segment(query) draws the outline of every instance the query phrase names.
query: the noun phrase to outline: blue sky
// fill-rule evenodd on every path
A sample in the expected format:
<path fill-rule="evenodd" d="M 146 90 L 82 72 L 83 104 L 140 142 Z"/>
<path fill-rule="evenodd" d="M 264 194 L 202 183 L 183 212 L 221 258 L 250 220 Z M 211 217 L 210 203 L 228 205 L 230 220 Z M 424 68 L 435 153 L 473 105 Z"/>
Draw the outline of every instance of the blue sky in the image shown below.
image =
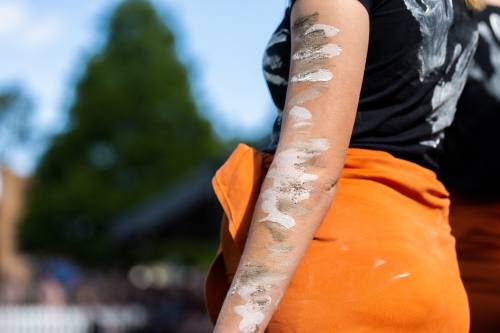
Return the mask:
<path fill-rule="evenodd" d="M 248 138 L 261 136 L 270 131 L 275 112 L 261 72 L 261 62 L 264 49 L 270 36 L 282 18 L 287 0 L 152 0 L 177 37 L 180 58 L 190 67 L 194 93 L 208 119 L 212 121 L 218 134 L 228 139 L 240 136 Z M 102 45 L 105 20 L 119 0 L 87 0 L 83 1 L 43 0 L 0 0 L 0 86 L 15 82 L 22 85 L 34 99 L 37 115 L 37 122 L 45 131 L 56 132 L 64 128 L 67 110 L 72 101 L 74 86 L 85 62 Z M 17 173 L 28 176 L 36 164 L 32 152 L 18 152 L 10 158 L 9 165 Z"/>

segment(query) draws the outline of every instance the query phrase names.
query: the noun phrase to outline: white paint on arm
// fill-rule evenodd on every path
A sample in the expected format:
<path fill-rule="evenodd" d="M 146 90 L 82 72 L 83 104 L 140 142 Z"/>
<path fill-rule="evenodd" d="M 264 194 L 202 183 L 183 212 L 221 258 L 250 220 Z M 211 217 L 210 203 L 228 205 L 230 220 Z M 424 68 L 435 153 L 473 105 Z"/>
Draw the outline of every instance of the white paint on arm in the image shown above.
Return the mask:
<path fill-rule="evenodd" d="M 340 55 L 342 49 L 338 45 L 334 44 L 327 44 L 319 48 L 305 48 L 300 50 L 292 56 L 292 60 L 297 61 L 297 60 L 316 59 L 326 59 L 334 57 Z"/>
<path fill-rule="evenodd" d="M 294 76 L 291 81 L 292 83 L 309 82 L 326 82 L 331 80 L 334 76 L 329 70 L 325 69 L 321 69 L 310 72 L 304 73 L 300 73 Z"/>
<path fill-rule="evenodd" d="M 303 107 L 295 106 L 290 110 L 289 115 L 297 119 L 304 120 L 308 120 L 312 118 L 312 115 L 310 111 Z"/>
<path fill-rule="evenodd" d="M 294 39 L 299 42 L 303 41 L 306 37 L 312 33 L 319 31 L 323 32 L 325 37 L 332 37 L 336 35 L 339 31 L 340 30 L 334 27 L 322 24 L 314 24 L 304 32 L 304 34 L 299 35 Z"/>

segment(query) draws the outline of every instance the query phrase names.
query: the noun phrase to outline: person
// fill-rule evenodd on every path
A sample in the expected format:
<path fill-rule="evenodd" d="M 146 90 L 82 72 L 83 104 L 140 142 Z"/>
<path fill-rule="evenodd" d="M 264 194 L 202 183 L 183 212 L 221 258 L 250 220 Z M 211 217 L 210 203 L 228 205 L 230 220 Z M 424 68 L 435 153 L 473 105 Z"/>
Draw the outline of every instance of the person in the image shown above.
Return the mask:
<path fill-rule="evenodd" d="M 262 153 L 244 145 L 239 146 L 213 177 L 214 190 L 224 210 L 221 232 L 221 244 L 206 281 L 206 303 L 217 332 L 255 333 L 260 332 L 467 332 L 469 323 L 467 299 L 459 274 L 454 243 L 448 222 L 448 193 L 435 174 L 445 128 L 450 124 L 477 41 L 476 23 L 463 0 L 292 0 L 284 19 L 269 42 L 264 59 L 264 73 L 278 110 L 271 147 Z"/>
<path fill-rule="evenodd" d="M 500 0 L 487 0 L 488 7 L 478 15 L 479 27 L 479 43 L 465 88 L 457 106 L 456 116 L 452 125 L 447 131 L 438 175 L 451 193 L 450 221 L 452 232 L 457 241 L 457 253 L 461 274 L 468 296 L 471 312 L 471 333 L 500 332 L 500 245 L 500 155 L 498 150 L 500 145 L 500 133 L 498 129 L 500 122 Z"/>

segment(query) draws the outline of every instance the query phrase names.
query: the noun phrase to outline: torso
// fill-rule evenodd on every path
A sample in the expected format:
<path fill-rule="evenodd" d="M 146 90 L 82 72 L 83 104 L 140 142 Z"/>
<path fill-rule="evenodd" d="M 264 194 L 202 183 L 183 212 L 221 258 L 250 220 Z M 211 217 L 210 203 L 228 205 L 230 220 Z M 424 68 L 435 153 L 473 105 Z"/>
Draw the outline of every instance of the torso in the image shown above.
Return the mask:
<path fill-rule="evenodd" d="M 468 65 L 476 46 L 477 37 L 476 26 L 470 13 L 466 10 L 463 0 L 425 0 L 421 2 L 414 0 L 360 0 L 369 13 L 370 29 L 368 54 L 357 114 L 350 147 L 381 150 L 431 169 L 436 169 L 438 156 L 441 151 L 445 128 L 450 125 L 454 115 L 456 102 L 465 83 Z M 264 71 L 274 101 L 279 110 L 284 109 L 290 62 L 290 20 L 288 12 L 269 43 L 264 59 Z M 281 123 L 280 112 L 274 126 L 273 141 L 269 150 L 274 150 L 278 142 Z"/>

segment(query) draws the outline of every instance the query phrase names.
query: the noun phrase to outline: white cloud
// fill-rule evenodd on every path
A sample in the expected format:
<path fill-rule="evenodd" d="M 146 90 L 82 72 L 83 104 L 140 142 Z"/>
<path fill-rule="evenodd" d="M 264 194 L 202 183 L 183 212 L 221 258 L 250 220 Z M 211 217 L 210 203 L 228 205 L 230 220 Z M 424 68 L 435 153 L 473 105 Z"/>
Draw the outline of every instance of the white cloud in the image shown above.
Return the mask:
<path fill-rule="evenodd" d="M 56 39 L 62 30 L 62 22 L 55 18 L 49 18 L 34 23 L 30 26 L 26 27 L 23 32 L 23 37 L 21 42 L 24 47 L 31 48 L 37 48 L 46 45 L 52 41 Z"/>
<path fill-rule="evenodd" d="M 0 3 L 0 38 L 10 34 L 13 31 L 17 30 L 21 26 L 23 22 L 27 20 L 28 15 L 26 6 L 21 3 L 17 2 Z"/>
<path fill-rule="evenodd" d="M 22 2 L 2 2 L 0 5 L 0 40 L 7 40 L 18 46 L 23 48 L 34 49 L 46 46 L 57 38 L 62 31 L 63 25 L 61 19 L 54 17 L 39 17 L 35 11 Z"/>

